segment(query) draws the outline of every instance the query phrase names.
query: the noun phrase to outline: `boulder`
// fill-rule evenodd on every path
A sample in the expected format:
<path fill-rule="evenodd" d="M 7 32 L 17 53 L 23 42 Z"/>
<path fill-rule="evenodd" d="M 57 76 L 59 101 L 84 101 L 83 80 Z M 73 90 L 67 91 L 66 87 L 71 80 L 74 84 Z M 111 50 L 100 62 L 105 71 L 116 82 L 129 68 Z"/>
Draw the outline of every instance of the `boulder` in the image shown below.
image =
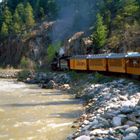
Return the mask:
<path fill-rule="evenodd" d="M 134 133 L 129 133 L 127 136 L 123 137 L 123 140 L 137 140 L 138 138 L 138 136 Z"/>
<path fill-rule="evenodd" d="M 130 127 L 125 130 L 125 134 L 133 133 L 137 133 L 138 131 L 138 127 L 134 126 L 132 126 Z"/>
<path fill-rule="evenodd" d="M 119 126 L 121 126 L 122 122 L 121 123 L 122 119 L 121 117 L 113 117 L 112 124 L 114 127 Z"/>

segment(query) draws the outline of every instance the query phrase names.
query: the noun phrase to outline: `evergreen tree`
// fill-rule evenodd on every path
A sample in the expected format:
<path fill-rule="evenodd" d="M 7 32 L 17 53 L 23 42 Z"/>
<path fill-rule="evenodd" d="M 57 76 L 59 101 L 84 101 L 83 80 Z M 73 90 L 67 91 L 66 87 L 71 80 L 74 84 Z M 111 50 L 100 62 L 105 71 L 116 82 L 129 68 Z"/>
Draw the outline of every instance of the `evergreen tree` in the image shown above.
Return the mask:
<path fill-rule="evenodd" d="M 9 9 L 8 7 L 5 7 L 3 14 L 3 20 L 9 27 L 12 22 L 12 14 Z"/>
<path fill-rule="evenodd" d="M 25 27 L 24 22 L 25 24 L 25 12 L 24 5 L 21 3 L 19 3 L 16 8 L 15 11 L 14 15 L 13 16 L 13 32 L 16 33 L 20 33 Z"/>
<path fill-rule="evenodd" d="M 97 14 L 97 19 L 95 32 L 93 36 L 93 38 L 98 48 L 99 47 L 103 47 L 104 46 L 106 42 L 107 32 L 106 26 L 103 24 L 103 17 L 99 14 Z"/>
<path fill-rule="evenodd" d="M 33 12 L 32 5 L 31 7 L 30 3 L 27 3 L 25 7 L 25 21 L 26 27 L 32 27 L 35 23 Z"/>
<path fill-rule="evenodd" d="M 20 33 L 21 31 L 20 25 L 16 22 L 13 24 L 13 32 L 16 34 Z"/>
<path fill-rule="evenodd" d="M 2 24 L 1 27 L 1 35 L 5 36 L 9 35 L 7 34 L 10 33 L 11 29 L 12 19 L 12 15 L 8 7 L 6 6 L 3 11 L 1 15 L 2 20 L 1 23 Z"/>
<path fill-rule="evenodd" d="M 5 37 L 6 36 L 8 35 L 8 27 L 6 23 L 4 21 L 1 28 L 1 35 Z"/>

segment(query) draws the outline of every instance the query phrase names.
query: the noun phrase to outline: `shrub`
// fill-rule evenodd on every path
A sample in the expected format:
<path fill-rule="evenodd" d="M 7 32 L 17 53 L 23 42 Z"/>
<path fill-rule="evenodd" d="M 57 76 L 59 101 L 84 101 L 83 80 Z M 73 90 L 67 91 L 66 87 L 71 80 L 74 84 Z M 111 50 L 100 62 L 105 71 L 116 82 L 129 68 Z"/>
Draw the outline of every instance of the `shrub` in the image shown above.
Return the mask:
<path fill-rule="evenodd" d="M 73 80 L 77 80 L 84 79 L 84 77 L 88 74 L 83 73 L 79 73 L 74 71 L 70 71 L 69 74 Z"/>
<path fill-rule="evenodd" d="M 96 72 L 94 76 L 94 78 L 93 82 L 96 83 L 101 82 L 104 78 L 105 77 L 101 74 L 97 72 Z"/>
<path fill-rule="evenodd" d="M 58 52 L 61 46 L 61 43 L 59 42 L 52 45 L 49 45 L 48 49 L 47 47 L 47 52 L 48 58 L 47 56 L 48 60 L 48 63 L 50 63 L 53 59 L 55 57 L 55 53 Z"/>
<path fill-rule="evenodd" d="M 24 57 L 22 57 L 20 64 L 20 68 L 23 69 L 35 69 L 36 67 L 35 63 L 33 61 L 28 58 Z"/>
<path fill-rule="evenodd" d="M 17 80 L 19 81 L 23 81 L 27 79 L 29 77 L 30 73 L 30 71 L 28 70 L 23 70 L 19 72 L 17 76 Z"/>

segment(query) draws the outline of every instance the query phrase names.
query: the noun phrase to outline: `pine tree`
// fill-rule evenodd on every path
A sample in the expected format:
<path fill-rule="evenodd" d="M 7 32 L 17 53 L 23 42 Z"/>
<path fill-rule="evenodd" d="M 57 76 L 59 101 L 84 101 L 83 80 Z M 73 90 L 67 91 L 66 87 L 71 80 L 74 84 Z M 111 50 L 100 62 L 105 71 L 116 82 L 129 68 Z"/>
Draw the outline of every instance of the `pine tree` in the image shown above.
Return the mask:
<path fill-rule="evenodd" d="M 7 36 L 8 34 L 8 27 L 6 23 L 4 21 L 1 28 L 1 35 L 3 36 Z"/>
<path fill-rule="evenodd" d="M 5 7 L 3 14 L 3 21 L 8 25 L 10 25 L 12 21 L 12 15 L 8 7 Z"/>
<path fill-rule="evenodd" d="M 17 23 L 18 25 L 19 23 L 19 25 L 21 29 L 21 30 L 25 29 L 25 23 L 24 25 L 25 21 L 25 11 L 24 4 L 23 3 L 19 3 L 16 8 L 14 16 L 15 20 Z"/>
<path fill-rule="evenodd" d="M 5 8 L 2 15 L 3 17 L 3 23 L 2 28 L 4 29 L 0 29 L 2 30 L 0 31 L 5 30 L 7 34 L 7 32 L 10 33 L 11 33 L 12 25 L 12 14 L 9 9 L 10 8 L 6 7 Z"/>
<path fill-rule="evenodd" d="M 106 27 L 103 23 L 103 17 L 99 14 L 97 14 L 97 18 L 96 27 L 95 34 L 94 32 L 93 38 L 98 48 L 99 47 L 103 47 L 105 44 L 106 43 L 107 31 Z"/>
<path fill-rule="evenodd" d="M 19 33 L 24 29 L 24 25 L 25 21 L 24 23 L 25 19 L 25 12 L 24 5 L 21 3 L 19 3 L 16 8 L 15 11 L 14 15 L 13 16 L 13 32 L 15 33 Z"/>
<path fill-rule="evenodd" d="M 32 5 L 31 7 L 30 3 L 27 3 L 25 7 L 25 21 L 26 27 L 32 27 L 35 23 L 33 12 Z"/>

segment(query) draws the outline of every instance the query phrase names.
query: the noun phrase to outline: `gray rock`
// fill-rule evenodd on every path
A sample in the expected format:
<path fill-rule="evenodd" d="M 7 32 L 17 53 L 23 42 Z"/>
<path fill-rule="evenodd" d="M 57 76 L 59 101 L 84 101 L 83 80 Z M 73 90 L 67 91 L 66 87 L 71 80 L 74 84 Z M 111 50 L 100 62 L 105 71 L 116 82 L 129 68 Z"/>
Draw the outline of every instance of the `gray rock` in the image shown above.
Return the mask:
<path fill-rule="evenodd" d="M 55 86 L 56 85 L 54 81 L 52 80 L 50 80 L 48 84 L 45 86 L 49 89 L 53 89 Z"/>
<path fill-rule="evenodd" d="M 126 129 L 129 128 L 129 125 L 122 125 L 124 126 L 119 126 L 114 128 L 114 130 L 122 129 Z"/>
<path fill-rule="evenodd" d="M 121 117 L 113 117 L 112 124 L 114 127 L 119 126 L 121 126 L 122 123 L 120 122 L 122 121 Z"/>
<path fill-rule="evenodd" d="M 131 127 L 130 127 L 125 130 L 125 134 L 133 133 L 137 133 L 138 131 L 138 127 L 134 126 L 133 126 Z"/>
<path fill-rule="evenodd" d="M 125 96 L 120 95 L 119 97 L 121 101 L 122 100 L 127 101 L 129 99 Z"/>
<path fill-rule="evenodd" d="M 102 115 L 102 116 L 107 119 L 111 119 L 116 116 L 115 115 L 114 113 L 108 113 L 108 112 Z"/>
<path fill-rule="evenodd" d="M 123 113 L 127 113 L 125 114 L 133 112 L 134 109 L 127 106 L 123 106 L 121 109 L 122 114 Z"/>
<path fill-rule="evenodd" d="M 104 126 L 102 127 L 106 127 L 105 128 L 110 126 L 109 122 L 107 122 L 109 121 L 104 118 L 100 117 L 99 116 L 98 121 Z"/>
<path fill-rule="evenodd" d="M 91 126 L 98 125 L 99 121 L 97 119 L 93 119 L 95 120 L 91 122 L 90 125 Z"/>
<path fill-rule="evenodd" d="M 137 140 L 138 138 L 138 136 L 134 133 L 129 133 L 127 136 L 123 137 L 123 140 Z"/>
<path fill-rule="evenodd" d="M 137 120 L 136 118 L 136 122 L 140 124 L 140 116 Z"/>
<path fill-rule="evenodd" d="M 134 114 L 136 115 L 134 116 L 140 117 L 140 110 L 136 110 Z"/>
<path fill-rule="evenodd" d="M 136 121 L 136 118 L 134 114 L 132 113 L 127 115 L 128 119 L 132 121 Z"/>
<path fill-rule="evenodd" d="M 102 139 L 104 140 L 119 140 L 119 139 L 112 137 L 108 137 L 106 138 Z"/>
<path fill-rule="evenodd" d="M 109 132 L 109 130 L 96 129 L 90 132 L 91 137 L 93 135 L 107 135 Z"/>
<path fill-rule="evenodd" d="M 83 135 L 79 137 L 74 140 L 90 140 L 90 137 L 85 135 Z"/>
<path fill-rule="evenodd" d="M 88 119 L 87 121 L 86 119 L 83 123 L 85 124 L 83 125 L 88 125 L 89 123 Z"/>
<path fill-rule="evenodd" d="M 95 140 L 95 136 L 91 136 L 90 139 L 91 140 Z"/>
<path fill-rule="evenodd" d="M 123 108 L 124 107 L 134 107 L 136 105 L 134 103 L 128 100 L 122 103 Z"/>
<path fill-rule="evenodd" d="M 137 123 L 134 122 L 132 121 L 128 121 L 127 120 L 126 125 L 133 126 Z"/>

